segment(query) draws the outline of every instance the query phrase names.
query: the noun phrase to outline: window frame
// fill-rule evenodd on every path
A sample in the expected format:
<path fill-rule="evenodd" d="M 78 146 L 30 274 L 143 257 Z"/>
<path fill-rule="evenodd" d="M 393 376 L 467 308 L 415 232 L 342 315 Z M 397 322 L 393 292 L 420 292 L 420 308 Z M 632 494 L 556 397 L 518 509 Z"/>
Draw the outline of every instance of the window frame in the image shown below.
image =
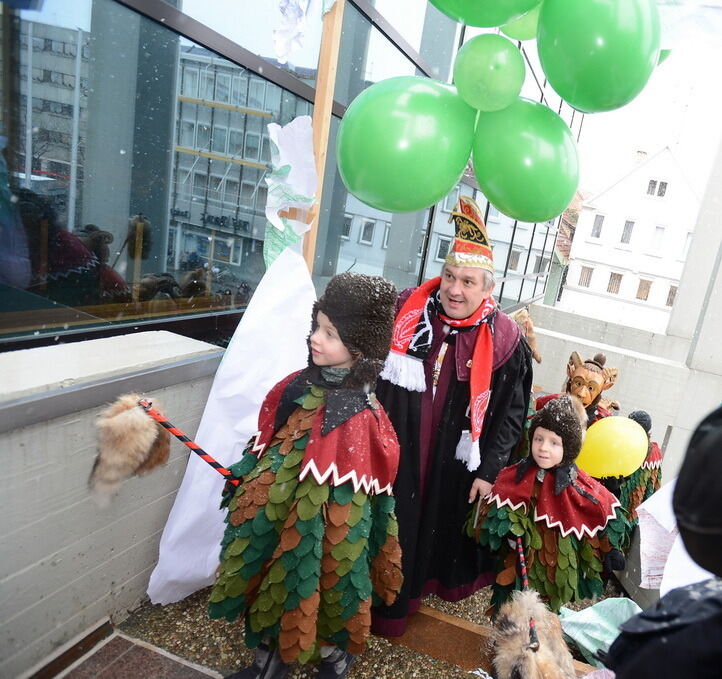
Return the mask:
<path fill-rule="evenodd" d="M 339 234 L 341 239 L 346 240 L 350 240 L 353 224 L 354 216 L 346 212 L 342 221 L 342 227 Z M 348 229 L 344 228 L 348 225 Z"/>
<path fill-rule="evenodd" d="M 594 219 L 590 233 L 590 237 L 596 239 L 600 239 L 605 219 L 605 215 L 599 213 L 595 215 Z"/>
<path fill-rule="evenodd" d="M 632 220 L 625 220 L 622 232 L 620 238 L 620 244 L 629 245 L 631 241 L 634 229 L 636 222 Z"/>
<path fill-rule="evenodd" d="M 361 227 L 359 233 L 358 243 L 364 245 L 373 246 L 374 239 L 376 226 L 376 220 L 368 218 L 361 218 Z M 364 240 L 366 228 L 371 225 L 371 235 L 370 240 Z"/>
<path fill-rule="evenodd" d="M 449 236 L 437 235 L 437 241 L 435 251 L 434 260 L 438 262 L 445 262 L 446 258 L 449 252 L 453 238 Z M 440 253 L 442 244 L 446 244 L 446 251 L 441 257 Z"/>
<path fill-rule="evenodd" d="M 616 272 L 610 272 L 609 280 L 607 287 L 607 293 L 618 295 L 620 294 L 621 286 L 623 278 L 623 274 Z"/>
<path fill-rule="evenodd" d="M 669 307 L 673 307 L 674 303 L 675 303 L 678 292 L 678 285 L 670 285 L 669 288 L 666 302 L 665 306 Z"/>
<path fill-rule="evenodd" d="M 653 282 L 651 279 L 646 279 L 640 278 L 639 281 L 636 296 L 637 300 L 645 301 L 649 301 L 649 296 Z"/>
<path fill-rule="evenodd" d="M 590 288 L 591 281 L 594 271 L 594 267 L 590 267 L 582 264 L 578 281 L 578 286 L 585 288 Z"/>

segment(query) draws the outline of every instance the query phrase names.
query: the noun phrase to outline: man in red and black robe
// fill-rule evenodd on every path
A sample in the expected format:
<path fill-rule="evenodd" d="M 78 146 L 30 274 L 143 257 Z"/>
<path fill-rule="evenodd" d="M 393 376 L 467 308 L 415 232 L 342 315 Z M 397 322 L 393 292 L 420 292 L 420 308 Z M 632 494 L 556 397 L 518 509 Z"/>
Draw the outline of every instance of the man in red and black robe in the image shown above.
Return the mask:
<path fill-rule="evenodd" d="M 401 446 L 400 467 L 394 488 L 404 575 L 402 591 L 395 604 L 374 609 L 373 632 L 394 637 L 404 633 L 407 616 L 416 611 L 424 594 L 435 594 L 450 602 L 462 599 L 494 581 L 493 562 L 487 548 L 480 547 L 464 534 L 463 526 L 473 503 L 488 493 L 500 470 L 508 464 L 520 438 L 532 385 L 531 352 L 515 323 L 499 310 L 491 295 L 494 287 L 492 252 L 479 209 L 474 201 L 463 196 L 453 215 L 457 232 L 441 276 L 400 295 L 391 350 L 376 390 L 394 425 Z"/>

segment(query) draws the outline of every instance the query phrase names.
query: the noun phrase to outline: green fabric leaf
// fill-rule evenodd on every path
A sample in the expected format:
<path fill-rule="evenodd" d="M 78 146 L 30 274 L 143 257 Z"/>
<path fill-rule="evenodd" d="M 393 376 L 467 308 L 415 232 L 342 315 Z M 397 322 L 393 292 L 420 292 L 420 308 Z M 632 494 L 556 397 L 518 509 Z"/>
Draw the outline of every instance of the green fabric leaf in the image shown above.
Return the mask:
<path fill-rule="evenodd" d="M 516 522 L 516 523 L 512 522 L 510 526 L 510 532 L 515 536 L 524 536 L 524 528 L 520 523 Z"/>
<path fill-rule="evenodd" d="M 328 499 L 329 493 L 329 489 L 328 485 L 324 484 L 322 485 L 313 485 L 310 490 L 308 496 L 314 505 L 318 506 L 324 503 Z"/>
<path fill-rule="evenodd" d="M 320 510 L 320 505 L 316 505 L 310 500 L 308 496 L 304 496 L 298 502 L 296 508 L 299 518 L 304 521 L 307 521 L 313 518 Z"/>
<path fill-rule="evenodd" d="M 296 589 L 300 597 L 304 599 L 310 597 L 316 589 L 318 585 L 318 577 L 313 576 L 301 581 L 300 581 Z"/>
<path fill-rule="evenodd" d="M 353 485 L 350 481 L 339 486 L 333 487 L 333 501 L 340 505 L 345 505 L 352 501 L 354 494 Z"/>

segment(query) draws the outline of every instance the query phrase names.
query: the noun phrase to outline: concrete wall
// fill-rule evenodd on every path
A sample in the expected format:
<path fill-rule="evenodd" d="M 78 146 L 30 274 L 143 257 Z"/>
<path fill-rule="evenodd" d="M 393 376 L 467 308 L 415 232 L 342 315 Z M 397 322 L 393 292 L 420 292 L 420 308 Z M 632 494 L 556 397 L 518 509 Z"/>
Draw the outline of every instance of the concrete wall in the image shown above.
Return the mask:
<path fill-rule="evenodd" d="M 144 597 L 148 579 L 157 558 L 158 542 L 186 466 L 188 450 L 175 440 L 168 465 L 145 477 L 127 480 L 108 508 L 99 509 L 87 491 L 87 480 L 96 455 L 95 419 L 105 402 L 137 388 L 158 401 L 175 425 L 194 435 L 221 354 L 217 347 L 162 331 L 10 353 L 0 355 L 0 372 L 4 377 L 0 399 L 0 449 L 4 458 L 0 485 L 3 509 L 0 519 L 0 609 L 0 677 L 18 677 L 45 663 L 59 647 L 105 619 L 120 620 Z"/>
<path fill-rule="evenodd" d="M 565 380 L 567 360 L 574 350 L 585 359 L 601 351 L 607 358 L 607 366 L 619 368 L 620 374 L 616 385 L 606 392 L 607 397 L 620 402 L 622 416 L 636 409 L 648 410 L 653 420 L 652 439 L 666 445 L 663 475 L 668 480 L 676 476 L 690 436 L 698 422 L 719 404 L 722 392 L 722 375 L 690 368 L 686 362 L 690 344 L 679 338 L 647 332 L 628 327 L 587 318 L 542 305 L 532 305 L 531 312 L 537 333 L 538 345 L 543 358 L 542 365 L 534 364 L 534 384 L 549 392 L 560 390 Z"/>

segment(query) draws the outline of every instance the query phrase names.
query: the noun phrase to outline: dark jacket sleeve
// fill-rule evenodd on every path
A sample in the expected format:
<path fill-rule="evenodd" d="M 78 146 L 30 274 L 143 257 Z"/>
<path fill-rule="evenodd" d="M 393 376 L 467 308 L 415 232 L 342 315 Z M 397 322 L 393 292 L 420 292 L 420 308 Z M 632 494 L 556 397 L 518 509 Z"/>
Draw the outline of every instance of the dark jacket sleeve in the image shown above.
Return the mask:
<path fill-rule="evenodd" d="M 532 387 L 532 373 L 531 352 L 526 342 L 522 339 L 518 344 L 511 357 L 495 371 L 492 380 L 492 394 L 487 415 L 489 419 L 485 424 L 480 443 L 481 455 L 481 463 L 476 472 L 477 478 L 493 483 L 501 469 L 508 465 L 512 454 L 520 440 L 527 411 Z"/>

